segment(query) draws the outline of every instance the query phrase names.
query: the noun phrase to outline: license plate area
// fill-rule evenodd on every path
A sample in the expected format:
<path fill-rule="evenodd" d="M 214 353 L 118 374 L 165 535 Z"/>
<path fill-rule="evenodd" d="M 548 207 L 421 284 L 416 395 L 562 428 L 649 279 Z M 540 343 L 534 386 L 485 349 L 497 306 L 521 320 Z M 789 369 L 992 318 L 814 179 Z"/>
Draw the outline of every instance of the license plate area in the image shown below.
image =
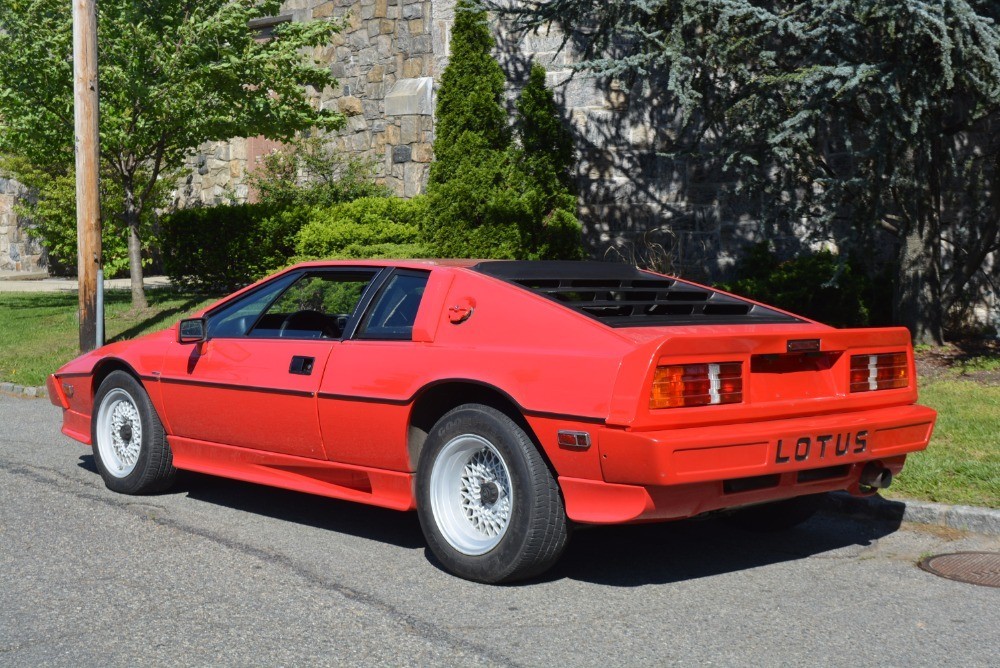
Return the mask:
<path fill-rule="evenodd" d="M 850 461 L 862 456 L 869 451 L 871 443 L 871 433 L 866 429 L 850 431 L 834 431 L 808 435 L 795 435 L 778 438 L 774 444 L 774 463 L 779 465 L 824 464 L 830 465 L 838 461 Z"/>

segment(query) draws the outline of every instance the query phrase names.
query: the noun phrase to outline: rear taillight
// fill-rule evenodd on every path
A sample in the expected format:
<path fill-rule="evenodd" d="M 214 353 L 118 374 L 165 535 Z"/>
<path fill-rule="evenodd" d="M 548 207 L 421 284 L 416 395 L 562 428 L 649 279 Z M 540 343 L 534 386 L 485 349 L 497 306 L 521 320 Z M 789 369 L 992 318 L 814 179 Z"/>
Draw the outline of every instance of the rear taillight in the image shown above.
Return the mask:
<path fill-rule="evenodd" d="M 743 398 L 742 362 L 725 362 L 717 363 L 659 366 L 655 369 L 649 407 L 655 409 L 741 403 Z"/>
<path fill-rule="evenodd" d="M 851 357 L 850 380 L 850 392 L 863 392 L 887 389 L 895 389 L 909 387 L 907 354 L 903 352 L 869 355 L 855 355 Z"/>

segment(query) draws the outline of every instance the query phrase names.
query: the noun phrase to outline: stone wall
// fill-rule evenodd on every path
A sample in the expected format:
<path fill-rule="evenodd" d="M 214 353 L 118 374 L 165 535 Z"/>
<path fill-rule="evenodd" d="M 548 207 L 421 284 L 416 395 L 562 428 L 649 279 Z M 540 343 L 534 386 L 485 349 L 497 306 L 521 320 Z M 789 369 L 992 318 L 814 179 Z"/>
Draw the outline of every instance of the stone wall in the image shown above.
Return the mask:
<path fill-rule="evenodd" d="M 0 176 L 0 272 L 18 272 L 33 273 L 47 270 L 48 264 L 46 252 L 35 238 L 28 235 L 27 231 L 28 223 L 16 214 L 15 208 L 16 202 L 26 194 L 23 187 L 16 181 Z"/>
<path fill-rule="evenodd" d="M 282 16 L 298 21 L 327 17 L 345 19 L 345 29 L 327 46 L 313 50 L 315 60 L 328 64 L 339 83 L 337 88 L 310 92 L 314 103 L 322 108 L 336 108 L 347 117 L 346 127 L 329 140 L 342 153 L 372 161 L 378 179 L 398 195 L 408 197 L 423 193 L 433 155 L 433 90 L 447 56 L 447 22 L 435 5 L 448 4 L 417 0 L 288 0 L 282 7 Z M 277 146 L 257 138 L 207 144 L 188 160 L 191 173 L 178 190 L 175 203 L 181 207 L 196 202 L 211 204 L 232 199 L 243 202 L 254 197 L 245 186 L 245 173 L 255 168 L 258 157 Z"/>
<path fill-rule="evenodd" d="M 723 194 L 726 185 L 710 163 L 700 160 L 675 160 L 659 156 L 656 129 L 669 123 L 672 110 L 659 107 L 654 95 L 571 70 L 576 57 L 557 32 L 516 37 L 497 24 L 498 57 L 512 83 L 511 100 L 525 79 L 534 58 L 548 69 L 548 79 L 575 135 L 579 158 L 576 176 L 586 248 L 595 257 L 637 258 L 694 278 L 715 279 L 724 274 L 745 244 L 767 238 L 795 249 L 803 244 L 801 229 L 771 227 L 745 213 L 751 208 Z M 282 7 L 283 15 L 298 21 L 322 17 L 346 17 L 346 29 L 328 46 L 314 50 L 314 57 L 328 64 L 340 83 L 335 90 L 312 91 L 315 104 L 337 108 L 347 115 L 347 126 L 329 140 L 343 153 L 372 160 L 378 177 L 398 195 L 409 197 L 423 192 L 426 185 L 434 135 L 434 93 L 447 62 L 450 32 L 454 17 L 455 0 L 288 0 Z M 191 175 L 178 191 L 177 205 L 253 199 L 243 180 L 264 150 L 252 150 L 253 139 L 209 144 L 190 159 Z"/>

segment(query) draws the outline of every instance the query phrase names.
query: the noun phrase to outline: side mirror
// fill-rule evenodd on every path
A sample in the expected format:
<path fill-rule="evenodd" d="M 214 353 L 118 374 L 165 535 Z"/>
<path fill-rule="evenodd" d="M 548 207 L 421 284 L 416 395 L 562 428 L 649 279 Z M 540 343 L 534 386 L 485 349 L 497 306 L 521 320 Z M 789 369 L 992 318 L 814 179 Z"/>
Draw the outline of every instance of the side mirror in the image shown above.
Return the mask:
<path fill-rule="evenodd" d="M 205 342 L 207 334 L 206 318 L 190 318 L 181 320 L 178 327 L 177 342 L 183 344 Z"/>

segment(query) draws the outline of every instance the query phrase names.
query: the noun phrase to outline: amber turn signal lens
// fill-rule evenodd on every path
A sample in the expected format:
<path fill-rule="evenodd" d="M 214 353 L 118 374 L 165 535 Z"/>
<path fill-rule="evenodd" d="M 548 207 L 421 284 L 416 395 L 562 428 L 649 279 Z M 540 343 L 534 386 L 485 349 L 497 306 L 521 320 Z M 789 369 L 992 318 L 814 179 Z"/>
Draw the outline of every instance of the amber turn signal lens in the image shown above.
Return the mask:
<path fill-rule="evenodd" d="M 742 402 L 742 362 L 726 362 L 720 363 L 660 366 L 655 369 L 649 406 L 652 409 L 699 406 L 738 403 Z"/>
<path fill-rule="evenodd" d="M 872 355 L 856 355 L 851 357 L 850 380 L 850 392 L 863 392 L 887 389 L 897 389 L 909 387 L 909 368 L 906 352 L 891 353 Z"/>

